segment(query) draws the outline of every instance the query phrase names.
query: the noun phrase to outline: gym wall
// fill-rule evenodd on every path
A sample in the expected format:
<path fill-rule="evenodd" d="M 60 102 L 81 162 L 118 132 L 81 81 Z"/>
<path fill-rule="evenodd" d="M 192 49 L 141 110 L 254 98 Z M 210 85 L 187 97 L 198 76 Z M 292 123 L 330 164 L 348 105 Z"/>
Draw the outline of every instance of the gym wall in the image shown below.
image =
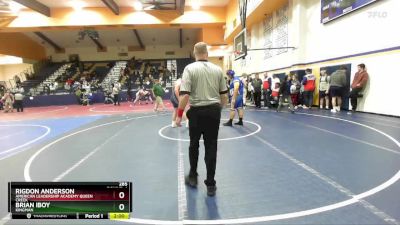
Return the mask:
<path fill-rule="evenodd" d="M 185 58 L 189 58 L 190 54 L 192 50 L 193 46 L 184 46 L 180 49 L 179 45 L 173 46 L 159 46 L 161 45 L 154 46 L 150 45 L 146 45 L 146 49 L 143 51 L 128 51 L 128 47 L 126 46 L 121 47 L 117 46 L 107 46 L 107 51 L 103 52 L 98 52 L 96 47 L 65 48 L 65 53 L 55 53 L 53 49 L 47 48 L 47 55 L 52 57 L 53 61 L 57 62 L 68 61 L 69 54 L 78 54 L 81 61 L 96 61 L 119 60 L 127 60 L 133 57 L 144 59 L 166 59 Z M 129 56 L 119 56 L 119 53 L 127 53 Z M 168 52 L 173 52 L 174 54 L 169 55 L 165 54 Z"/>
<path fill-rule="evenodd" d="M 20 64 L 16 64 L 0 65 L 0 81 L 6 81 L 8 84 L 8 82 L 11 78 L 12 80 L 14 76 L 28 69 L 32 69 L 32 64 L 29 64 L 24 63 Z"/>
<path fill-rule="evenodd" d="M 319 67 L 331 66 L 341 64 L 352 64 L 351 74 L 353 79 L 358 64 L 365 63 L 370 76 L 370 81 L 364 92 L 364 98 L 360 100 L 358 110 L 368 112 L 391 115 L 400 116 L 400 107 L 393 107 L 393 103 L 397 101 L 396 96 L 396 86 L 400 81 L 400 76 L 396 76 L 397 67 L 400 57 L 400 29 L 396 29 L 400 16 L 398 9 L 399 1 L 380 1 L 325 24 L 320 23 L 320 0 L 290 0 L 288 8 L 288 46 L 293 46 L 297 48 L 264 60 L 264 51 L 257 51 L 249 52 L 245 60 L 233 61 L 233 69 L 240 73 L 244 72 L 251 73 L 269 71 L 276 73 L 284 72 L 288 73 L 292 70 L 312 68 L 314 74 L 319 77 Z M 262 48 L 265 44 L 264 24 L 262 21 L 250 28 L 251 48 Z M 315 96 L 316 102 L 318 97 L 316 91 Z"/>

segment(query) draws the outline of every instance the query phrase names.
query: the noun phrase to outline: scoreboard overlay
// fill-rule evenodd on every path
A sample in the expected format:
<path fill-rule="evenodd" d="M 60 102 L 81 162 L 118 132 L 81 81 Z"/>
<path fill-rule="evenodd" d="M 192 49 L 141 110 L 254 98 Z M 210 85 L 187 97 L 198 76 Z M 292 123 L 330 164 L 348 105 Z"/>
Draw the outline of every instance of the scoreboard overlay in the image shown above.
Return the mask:
<path fill-rule="evenodd" d="M 8 210 L 11 214 L 11 219 L 129 219 L 132 211 L 132 182 L 8 182 Z"/>

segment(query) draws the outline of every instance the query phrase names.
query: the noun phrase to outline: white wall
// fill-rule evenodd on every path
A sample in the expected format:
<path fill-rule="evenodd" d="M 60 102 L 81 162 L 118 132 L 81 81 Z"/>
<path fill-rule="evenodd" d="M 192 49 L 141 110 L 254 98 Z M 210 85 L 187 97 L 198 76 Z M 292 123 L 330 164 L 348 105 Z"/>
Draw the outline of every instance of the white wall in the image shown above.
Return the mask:
<path fill-rule="evenodd" d="M 233 62 L 233 69 L 240 73 L 244 72 L 251 73 L 267 71 L 286 72 L 299 68 L 303 69 L 309 67 L 317 71 L 323 66 L 352 63 L 352 75 L 353 77 L 359 63 L 366 63 L 370 77 L 370 81 L 365 92 L 365 97 L 361 100 L 358 110 L 376 113 L 400 116 L 400 107 L 394 107 L 393 103 L 398 101 L 396 97 L 396 84 L 400 84 L 400 77 L 396 73 L 400 57 L 400 51 L 395 51 L 348 58 L 320 63 L 308 64 L 313 62 L 389 48 L 400 46 L 400 32 L 398 28 L 400 1 L 394 0 L 386 0 L 377 2 L 325 24 L 320 23 L 320 0 L 289 0 L 289 39 L 289 46 L 296 46 L 297 50 L 290 50 L 286 53 L 264 60 L 262 51 L 250 53 L 245 61 L 240 60 Z M 262 48 L 264 43 L 263 22 L 251 28 L 251 48 Z M 295 67 L 291 65 L 309 63 L 300 67 Z M 289 67 L 278 71 L 277 69 Z"/>
<path fill-rule="evenodd" d="M 4 65 L 0 65 L 0 81 L 6 81 L 8 84 L 8 80 L 13 78 L 16 75 L 28 69 L 32 69 L 32 64 L 29 64 L 24 63 L 20 64 L 14 64 Z"/>
<path fill-rule="evenodd" d="M 305 21 L 305 28 L 304 33 L 306 41 L 306 56 L 304 60 L 308 62 L 324 59 L 382 49 L 398 46 L 400 46 L 400 29 L 397 29 L 400 18 L 398 11 L 400 8 L 400 1 L 396 0 L 389 0 L 379 1 L 325 24 L 320 23 L 320 0 L 308 0 L 301 3 L 307 3 L 306 8 L 306 14 L 304 14 L 303 21 Z M 371 12 L 385 13 L 387 17 L 372 17 Z"/>
<path fill-rule="evenodd" d="M 47 49 L 47 54 L 52 57 L 53 61 L 59 62 L 64 60 L 68 61 L 69 54 L 79 54 L 80 60 L 85 61 L 96 61 L 119 60 L 126 60 L 132 58 L 134 55 L 136 58 L 147 59 L 159 59 L 182 58 L 189 58 L 193 46 L 185 46 L 181 49 L 178 45 L 176 46 L 146 46 L 146 51 L 128 52 L 128 46 L 119 47 L 115 46 L 107 46 L 107 52 L 97 52 L 97 49 L 95 47 L 73 48 L 66 48 L 66 52 L 61 54 L 55 52 L 51 49 Z M 122 52 L 128 53 L 128 57 L 121 57 L 117 54 Z M 174 51 L 176 55 L 166 55 L 165 52 L 168 51 Z"/>
<path fill-rule="evenodd" d="M 209 60 L 209 62 L 213 63 L 218 66 L 222 68 L 221 69 L 223 68 L 223 57 L 211 57 L 207 60 Z"/>

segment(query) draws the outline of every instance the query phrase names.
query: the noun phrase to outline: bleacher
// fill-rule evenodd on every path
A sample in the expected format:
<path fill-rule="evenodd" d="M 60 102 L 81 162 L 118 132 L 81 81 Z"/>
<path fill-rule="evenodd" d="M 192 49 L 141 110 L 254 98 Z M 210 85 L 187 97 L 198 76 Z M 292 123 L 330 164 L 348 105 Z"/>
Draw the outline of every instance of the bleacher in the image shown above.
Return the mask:
<path fill-rule="evenodd" d="M 99 80 L 99 84 L 100 83 L 104 80 L 107 75 L 111 70 L 113 68 L 101 66 L 97 66 L 99 67 L 96 67 L 94 71 L 98 80 Z"/>
<path fill-rule="evenodd" d="M 24 89 L 27 94 L 31 88 L 36 89 L 36 87 L 44 81 L 50 76 L 53 74 L 60 68 L 65 64 L 62 63 L 51 63 L 46 66 L 43 66 L 37 73 L 36 71 L 32 79 L 26 80 L 21 83 L 21 85 Z"/>

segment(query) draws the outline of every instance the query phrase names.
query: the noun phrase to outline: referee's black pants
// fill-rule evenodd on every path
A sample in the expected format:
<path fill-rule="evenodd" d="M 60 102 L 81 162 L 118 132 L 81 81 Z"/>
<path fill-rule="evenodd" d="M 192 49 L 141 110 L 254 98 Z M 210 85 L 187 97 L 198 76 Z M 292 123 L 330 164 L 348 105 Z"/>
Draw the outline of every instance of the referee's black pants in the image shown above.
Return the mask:
<path fill-rule="evenodd" d="M 23 112 L 23 101 L 21 100 L 15 100 L 15 104 L 14 102 L 15 107 L 17 110 L 17 112 Z"/>
<path fill-rule="evenodd" d="M 205 158 L 204 158 L 207 170 L 207 179 L 204 181 L 207 186 L 215 186 L 216 182 L 214 178 L 215 178 L 216 163 L 217 155 L 217 149 L 218 135 L 220 123 L 221 115 L 221 108 L 220 104 L 214 104 L 214 105 L 198 107 L 191 107 L 187 113 L 187 117 L 189 118 L 189 126 L 190 144 L 189 149 L 190 171 L 189 176 L 193 177 L 197 177 L 197 170 L 199 151 L 199 142 L 202 135 L 203 135 L 205 150 Z"/>
<path fill-rule="evenodd" d="M 114 105 L 118 105 L 116 104 L 120 105 L 120 103 L 119 94 L 114 94 Z"/>

